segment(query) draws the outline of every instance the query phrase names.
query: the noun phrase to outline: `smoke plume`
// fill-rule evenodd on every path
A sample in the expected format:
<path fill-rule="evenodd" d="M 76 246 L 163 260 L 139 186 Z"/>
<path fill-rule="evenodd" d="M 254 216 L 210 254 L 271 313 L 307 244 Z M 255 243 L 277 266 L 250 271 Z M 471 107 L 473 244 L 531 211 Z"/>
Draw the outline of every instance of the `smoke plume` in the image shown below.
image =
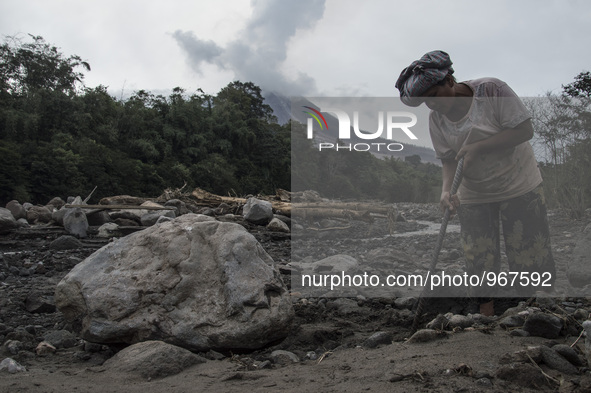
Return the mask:
<path fill-rule="evenodd" d="M 264 0 L 252 0 L 253 13 L 244 30 L 238 34 L 239 38 L 222 47 L 210 40 L 202 40 L 192 32 L 177 30 L 172 36 L 186 53 L 191 66 L 196 72 L 201 73 L 201 66 L 205 63 L 213 64 L 221 69 L 233 71 L 235 79 L 245 82 L 252 82 L 269 92 L 276 92 L 286 95 L 296 95 L 313 94 L 316 90 L 315 80 L 303 72 L 296 75 L 284 75 L 280 69 L 287 56 L 288 43 L 297 31 L 310 28 L 323 16 L 326 0 L 300 0 L 296 1 Z"/>

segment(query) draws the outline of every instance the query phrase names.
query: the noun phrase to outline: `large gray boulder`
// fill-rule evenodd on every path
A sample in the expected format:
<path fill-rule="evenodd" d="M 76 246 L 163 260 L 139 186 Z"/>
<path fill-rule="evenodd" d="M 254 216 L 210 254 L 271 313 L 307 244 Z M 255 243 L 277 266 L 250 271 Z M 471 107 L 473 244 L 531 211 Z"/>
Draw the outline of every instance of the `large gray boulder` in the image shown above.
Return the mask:
<path fill-rule="evenodd" d="M 45 206 L 33 206 L 26 210 L 26 217 L 27 221 L 31 224 L 44 224 L 48 223 L 52 221 L 52 211 Z"/>
<path fill-rule="evenodd" d="M 200 363 L 206 363 L 205 359 L 185 349 L 159 341 L 147 341 L 141 343 L 135 344 L 124 349 L 108 360 L 104 364 L 107 369 L 126 372 L 127 373 L 138 375 L 145 378 L 155 379 L 162 378 L 177 374 L 187 368 Z"/>
<path fill-rule="evenodd" d="M 247 201 L 243 207 L 243 215 L 244 219 L 255 224 L 264 225 L 268 224 L 272 220 L 273 216 L 272 203 L 252 197 L 247 200 Z"/>
<path fill-rule="evenodd" d="M 86 215 L 81 208 L 68 208 L 65 213 L 63 217 L 63 225 L 68 233 L 81 238 L 86 238 L 89 226 Z"/>
<path fill-rule="evenodd" d="M 0 233 L 4 233 L 8 232 L 13 229 L 15 229 L 19 226 L 16 220 L 10 210 L 6 208 L 0 208 Z"/>
<path fill-rule="evenodd" d="M 56 305 L 68 321 L 79 327 L 82 338 L 95 343 L 134 343 L 150 340 L 159 340 L 194 351 L 256 349 L 288 335 L 294 313 L 289 294 L 271 258 L 253 236 L 239 224 L 220 222 L 204 215 L 186 214 L 174 220 L 162 223 L 119 239 L 105 246 L 77 265 L 57 286 L 55 296 Z"/>
<path fill-rule="evenodd" d="M 22 218 L 26 218 L 26 211 L 23 205 L 22 205 L 16 200 L 11 200 L 6 204 L 6 208 L 11 211 L 12 214 L 16 220 L 18 220 Z"/>
<path fill-rule="evenodd" d="M 143 215 L 140 219 L 142 226 L 151 226 L 156 224 L 161 217 L 165 217 L 173 219 L 177 216 L 173 210 L 164 210 L 162 211 L 151 211 Z"/>

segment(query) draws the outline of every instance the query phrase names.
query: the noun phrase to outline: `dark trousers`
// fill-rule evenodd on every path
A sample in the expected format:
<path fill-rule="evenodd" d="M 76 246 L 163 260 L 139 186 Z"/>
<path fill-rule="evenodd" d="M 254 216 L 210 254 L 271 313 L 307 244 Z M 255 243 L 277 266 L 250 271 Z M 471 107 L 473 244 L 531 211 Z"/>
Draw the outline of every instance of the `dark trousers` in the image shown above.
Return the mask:
<path fill-rule="evenodd" d="M 461 225 L 461 236 L 466 262 L 467 273 L 481 276 L 484 271 L 491 273 L 487 277 L 486 285 L 471 289 L 471 295 L 479 297 L 511 296 L 511 294 L 528 296 L 537 290 L 550 290 L 545 284 L 553 284 L 556 274 L 554 260 L 552 255 L 547 214 L 542 185 L 523 195 L 506 201 L 491 203 L 461 205 L 458 211 Z M 500 233 L 502 230 L 508 264 L 508 269 L 501 269 Z M 501 272 L 505 274 L 505 281 Z"/>

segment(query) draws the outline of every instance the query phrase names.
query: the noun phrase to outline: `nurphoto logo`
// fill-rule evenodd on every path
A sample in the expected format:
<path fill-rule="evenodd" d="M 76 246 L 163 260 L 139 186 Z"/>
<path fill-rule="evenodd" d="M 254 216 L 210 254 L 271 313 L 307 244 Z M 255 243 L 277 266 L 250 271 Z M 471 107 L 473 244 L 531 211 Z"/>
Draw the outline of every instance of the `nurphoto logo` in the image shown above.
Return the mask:
<path fill-rule="evenodd" d="M 334 108 L 326 108 L 318 109 L 308 106 L 301 106 L 307 110 L 303 112 L 309 115 L 307 119 L 307 139 L 314 139 L 314 120 L 322 132 L 329 129 L 328 122 L 322 113 L 331 113 L 338 120 L 338 140 L 344 142 L 352 139 L 351 128 L 353 129 L 354 136 L 358 139 L 365 140 L 385 139 L 393 141 L 393 133 L 401 131 L 412 140 L 418 140 L 417 136 L 409 129 L 417 124 L 417 117 L 414 113 L 397 111 L 379 111 L 373 116 L 377 115 L 377 130 L 369 132 L 360 126 L 360 116 L 359 111 L 352 111 L 352 127 L 351 126 L 351 117 L 345 110 Z M 339 144 L 324 142 L 318 144 L 320 152 L 324 149 L 347 150 L 364 151 L 386 149 L 389 151 L 400 151 L 405 147 L 399 142 L 388 143 L 380 142 Z"/>

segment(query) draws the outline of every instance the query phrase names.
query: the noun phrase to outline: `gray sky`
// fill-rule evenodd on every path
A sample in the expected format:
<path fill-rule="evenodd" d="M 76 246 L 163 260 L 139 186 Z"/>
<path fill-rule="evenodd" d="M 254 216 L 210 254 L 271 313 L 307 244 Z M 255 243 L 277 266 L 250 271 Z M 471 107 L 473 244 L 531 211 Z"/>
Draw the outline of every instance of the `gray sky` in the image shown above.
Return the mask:
<path fill-rule="evenodd" d="M 562 84 L 570 83 L 579 72 L 591 69 L 589 22 L 591 18 L 591 2 L 584 0 L 421 0 L 414 1 L 382 0 L 355 1 L 351 0 L 226 0 L 222 1 L 176 0 L 165 1 L 145 0 L 2 0 L 0 4 L 0 36 L 31 33 L 42 36 L 66 55 L 78 55 L 91 64 L 92 71 L 86 73 L 86 86 L 106 85 L 113 96 L 127 95 L 140 89 L 166 94 L 172 87 L 180 86 L 190 94 L 199 88 L 212 95 L 233 80 L 251 81 L 265 89 L 278 91 L 286 95 L 325 96 L 398 96 L 394 83 L 402 69 L 429 50 L 439 49 L 447 51 L 453 60 L 457 78 L 461 80 L 491 75 L 504 80 L 521 96 L 537 96 L 549 91 L 560 92 Z"/>

